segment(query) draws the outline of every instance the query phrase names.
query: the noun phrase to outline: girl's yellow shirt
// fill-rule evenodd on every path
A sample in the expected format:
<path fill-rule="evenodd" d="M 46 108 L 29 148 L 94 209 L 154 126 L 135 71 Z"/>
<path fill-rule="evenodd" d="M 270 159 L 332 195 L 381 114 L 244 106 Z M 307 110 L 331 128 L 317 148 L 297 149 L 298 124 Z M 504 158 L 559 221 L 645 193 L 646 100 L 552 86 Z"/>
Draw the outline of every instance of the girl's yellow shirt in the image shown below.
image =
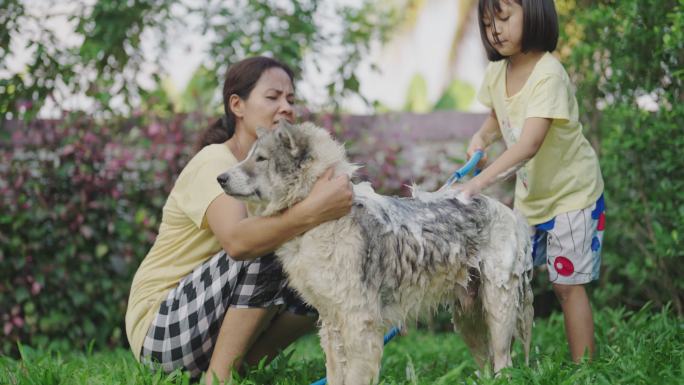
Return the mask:
<path fill-rule="evenodd" d="M 516 143 L 520 137 L 525 120 L 534 117 L 552 119 L 552 123 L 543 143 L 535 156 L 517 172 L 514 206 L 526 216 L 530 225 L 546 222 L 559 214 L 588 207 L 595 203 L 603 191 L 604 185 L 597 155 L 583 134 L 573 87 L 568 75 L 560 62 L 547 51 L 537 63 L 523 87 L 515 95 L 506 95 L 506 60 L 492 62 L 488 65 L 483 83 L 478 95 L 480 101 L 495 111 L 500 129 L 507 146 Z"/>

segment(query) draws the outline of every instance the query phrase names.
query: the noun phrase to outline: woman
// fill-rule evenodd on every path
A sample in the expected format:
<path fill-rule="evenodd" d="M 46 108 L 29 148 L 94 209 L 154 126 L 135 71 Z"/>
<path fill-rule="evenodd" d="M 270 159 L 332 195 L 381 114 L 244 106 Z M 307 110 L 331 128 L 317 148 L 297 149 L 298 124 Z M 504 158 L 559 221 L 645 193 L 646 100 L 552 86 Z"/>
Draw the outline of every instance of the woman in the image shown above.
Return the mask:
<path fill-rule="evenodd" d="M 295 339 L 313 328 L 316 313 L 285 288 L 283 274 L 272 253 L 281 244 L 323 222 L 341 217 L 350 211 L 352 200 L 351 186 L 346 175 L 333 178 L 331 169 L 318 181 L 307 198 L 279 215 L 268 217 L 248 217 L 246 209 L 241 202 L 223 193 L 216 179 L 219 174 L 245 158 L 255 140 L 257 127 L 274 128 L 280 119 L 294 122 L 294 88 L 292 71 L 282 63 L 266 57 L 252 57 L 233 65 L 227 72 L 223 89 L 224 116 L 202 135 L 198 151 L 181 172 L 166 202 L 157 239 L 136 273 L 132 285 L 126 317 L 126 330 L 134 355 L 142 362 L 159 364 L 167 373 L 179 367 L 188 370 L 194 378 L 207 371 L 207 385 L 215 378 L 224 380 L 243 363 L 254 364 L 264 357 L 272 358 Z"/>

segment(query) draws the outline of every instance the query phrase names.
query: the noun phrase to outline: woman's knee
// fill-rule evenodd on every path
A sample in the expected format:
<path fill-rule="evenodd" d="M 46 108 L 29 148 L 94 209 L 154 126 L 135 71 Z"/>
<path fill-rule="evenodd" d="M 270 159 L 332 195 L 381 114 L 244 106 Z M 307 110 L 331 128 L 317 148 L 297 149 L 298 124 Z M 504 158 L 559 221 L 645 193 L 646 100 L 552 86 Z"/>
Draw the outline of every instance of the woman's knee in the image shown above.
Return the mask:
<path fill-rule="evenodd" d="M 278 311 L 278 306 L 271 306 L 263 308 L 239 308 L 231 307 L 227 310 L 223 320 L 222 327 L 232 331 L 238 332 L 250 337 L 250 343 L 266 330 Z"/>

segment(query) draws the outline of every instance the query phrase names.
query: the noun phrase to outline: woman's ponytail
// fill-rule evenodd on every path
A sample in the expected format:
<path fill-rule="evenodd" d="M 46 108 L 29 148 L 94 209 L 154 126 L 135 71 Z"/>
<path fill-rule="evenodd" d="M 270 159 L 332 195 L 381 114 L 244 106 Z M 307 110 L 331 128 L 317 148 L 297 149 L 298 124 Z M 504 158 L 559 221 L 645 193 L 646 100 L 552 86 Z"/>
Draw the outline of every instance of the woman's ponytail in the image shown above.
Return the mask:
<path fill-rule="evenodd" d="M 230 116 L 225 115 L 221 118 L 217 120 L 201 133 L 195 147 L 195 151 L 198 152 L 207 145 L 225 142 L 232 137 L 235 132 L 235 117 L 231 113 Z"/>

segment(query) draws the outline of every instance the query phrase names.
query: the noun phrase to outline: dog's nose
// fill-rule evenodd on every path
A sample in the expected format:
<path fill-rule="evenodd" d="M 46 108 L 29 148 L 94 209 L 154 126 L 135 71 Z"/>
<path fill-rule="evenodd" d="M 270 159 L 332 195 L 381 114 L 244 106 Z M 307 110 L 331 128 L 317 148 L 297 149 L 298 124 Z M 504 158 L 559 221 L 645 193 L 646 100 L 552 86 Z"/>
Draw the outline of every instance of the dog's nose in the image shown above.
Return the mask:
<path fill-rule="evenodd" d="M 217 180 L 221 187 L 225 187 L 227 185 L 229 178 L 228 174 L 225 173 L 220 175 L 217 178 Z"/>

